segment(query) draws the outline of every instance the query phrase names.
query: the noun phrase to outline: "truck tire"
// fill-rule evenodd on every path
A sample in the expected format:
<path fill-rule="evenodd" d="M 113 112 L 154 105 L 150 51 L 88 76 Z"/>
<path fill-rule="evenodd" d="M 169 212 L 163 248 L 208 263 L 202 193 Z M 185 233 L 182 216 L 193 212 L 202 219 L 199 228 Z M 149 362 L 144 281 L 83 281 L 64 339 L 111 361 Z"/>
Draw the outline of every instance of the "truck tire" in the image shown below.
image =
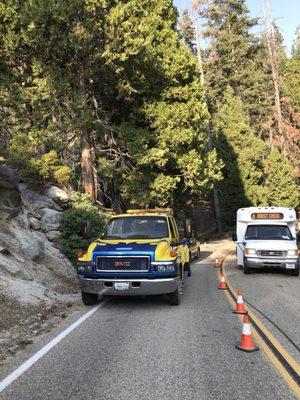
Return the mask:
<path fill-rule="evenodd" d="M 299 266 L 294 270 L 290 270 L 290 275 L 293 276 L 299 276 Z"/>
<path fill-rule="evenodd" d="M 173 306 L 178 306 L 180 304 L 181 300 L 181 291 L 179 285 L 175 291 L 176 292 L 171 293 L 168 295 L 169 299 L 169 304 Z"/>
<path fill-rule="evenodd" d="M 243 270 L 244 274 L 250 274 L 251 273 L 251 269 L 245 265 L 243 265 Z"/>
<path fill-rule="evenodd" d="M 190 277 L 191 275 L 191 267 L 190 262 L 187 262 L 186 264 L 185 262 L 184 271 L 187 271 L 187 276 Z"/>
<path fill-rule="evenodd" d="M 82 292 L 82 300 L 84 304 L 88 306 L 96 304 L 98 299 L 98 296 L 99 295 L 90 293 Z"/>

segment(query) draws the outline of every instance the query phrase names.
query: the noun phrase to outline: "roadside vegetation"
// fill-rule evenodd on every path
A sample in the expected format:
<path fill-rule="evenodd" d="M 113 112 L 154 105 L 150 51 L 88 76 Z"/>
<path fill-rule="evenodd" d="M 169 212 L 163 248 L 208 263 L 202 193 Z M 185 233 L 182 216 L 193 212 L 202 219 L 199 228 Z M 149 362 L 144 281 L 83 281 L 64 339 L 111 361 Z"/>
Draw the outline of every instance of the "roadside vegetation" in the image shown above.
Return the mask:
<path fill-rule="evenodd" d="M 201 52 L 202 64 L 197 59 L 196 39 L 192 17 L 187 10 L 180 17 L 171 0 L 117 0 L 109 2 L 102 0 L 40 0 L 26 1 L 12 0 L 8 3 L 0 0 L 0 157 L 18 167 L 22 178 L 34 186 L 58 185 L 88 195 L 94 205 L 84 197 L 75 196 L 73 208 L 65 213 L 62 222 L 62 244 L 65 254 L 72 258 L 76 249 L 82 245 L 80 237 L 84 218 L 91 215 L 99 230 L 105 221 L 104 210 L 122 211 L 129 207 L 171 206 L 178 210 L 204 200 L 213 202 L 213 189 L 219 200 L 223 225 L 232 225 L 237 207 L 252 205 L 298 206 L 299 200 L 297 185 L 299 181 L 300 86 L 300 40 L 297 32 L 291 57 L 287 57 L 280 32 L 274 24 L 275 37 L 272 56 L 276 60 L 279 91 L 279 109 L 275 91 L 267 34 L 253 35 L 253 28 L 260 22 L 251 18 L 244 0 L 193 2 L 194 18 L 201 20 L 202 32 L 208 44 Z"/>
<path fill-rule="evenodd" d="M 72 206 L 62 214 L 62 217 L 60 227 L 62 234 L 60 242 L 60 249 L 73 263 L 77 259 L 76 255 L 78 250 L 86 249 L 90 243 L 98 238 L 104 226 L 108 219 L 109 213 L 105 213 L 94 204 L 92 199 L 89 195 L 76 193 L 73 197 L 72 202 Z M 92 236 L 88 238 L 83 237 L 83 234 L 86 221 L 88 221 L 93 225 Z"/>

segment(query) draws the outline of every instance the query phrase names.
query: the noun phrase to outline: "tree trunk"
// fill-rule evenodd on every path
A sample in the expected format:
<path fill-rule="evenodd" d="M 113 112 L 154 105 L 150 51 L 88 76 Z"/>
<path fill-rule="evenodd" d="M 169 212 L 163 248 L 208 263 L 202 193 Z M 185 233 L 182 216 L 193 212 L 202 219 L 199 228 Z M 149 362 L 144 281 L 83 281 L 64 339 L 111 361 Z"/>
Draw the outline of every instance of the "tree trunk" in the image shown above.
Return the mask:
<path fill-rule="evenodd" d="M 220 202 L 219 197 L 218 183 L 215 181 L 214 180 L 213 187 L 213 194 L 214 206 L 215 214 L 217 225 L 217 229 L 218 233 L 223 233 L 223 226 L 222 219 Z"/>
<path fill-rule="evenodd" d="M 219 187 L 218 182 L 214 180 L 213 185 L 213 201 L 215 214 L 217 225 L 217 229 L 218 233 L 223 233 L 223 225 L 222 220 L 221 207 L 219 197 Z M 211 151 L 213 147 L 212 142 L 211 131 L 210 122 L 208 122 L 206 128 L 207 133 L 208 137 L 208 143 L 209 151 Z"/>
<path fill-rule="evenodd" d="M 267 2 L 267 8 L 265 5 L 265 0 L 261 0 L 262 10 L 263 11 L 267 45 L 269 56 L 269 60 L 271 67 L 274 89 L 275 107 L 277 118 L 277 123 L 280 142 L 280 148 L 283 153 L 285 153 L 284 138 L 284 132 L 282 126 L 282 114 L 280 94 L 280 85 L 279 70 L 277 60 L 276 47 L 276 43 L 273 24 L 271 9 L 270 1 L 266 0 Z M 270 143 L 272 147 L 273 141 L 273 134 L 270 138 Z"/>
<path fill-rule="evenodd" d="M 205 80 L 204 75 L 203 64 L 201 54 L 200 38 L 200 34 L 198 24 L 198 18 L 196 4 L 195 2 L 195 7 L 191 6 L 194 11 L 193 15 L 194 19 L 194 28 L 196 45 L 197 53 L 197 57 L 200 74 L 200 82 L 202 89 L 205 95 L 205 86 L 204 88 Z M 218 233 L 223 233 L 223 228 L 220 203 L 219 198 L 218 184 L 215 180 L 213 183 L 213 203 L 217 225 Z M 208 151 L 212 151 L 213 147 L 211 133 L 211 127 L 209 121 L 206 126 L 206 130 L 208 139 Z"/>
<path fill-rule="evenodd" d="M 94 172 L 95 169 L 93 160 L 92 147 L 90 142 L 88 133 L 84 124 L 80 129 L 81 155 L 82 184 L 82 188 L 83 192 L 89 194 L 93 199 L 97 199 L 97 192 L 96 187 L 97 177 Z M 82 111 L 84 111 L 87 105 L 86 102 L 86 91 L 85 80 L 83 74 L 84 67 L 81 65 L 78 72 L 79 76 L 79 86 L 82 99 Z"/>
<path fill-rule="evenodd" d="M 84 128 L 81 128 L 81 159 L 82 181 L 82 186 L 83 192 L 88 194 L 96 199 L 95 181 L 93 165 L 92 156 L 92 151 L 91 146 L 89 142 Z"/>
<path fill-rule="evenodd" d="M 198 22 L 196 12 L 194 15 L 194 25 L 196 44 L 197 54 L 198 64 L 200 72 L 200 82 L 203 89 L 204 91 L 204 75 L 202 59 L 201 53 L 200 40 L 199 35 Z"/>

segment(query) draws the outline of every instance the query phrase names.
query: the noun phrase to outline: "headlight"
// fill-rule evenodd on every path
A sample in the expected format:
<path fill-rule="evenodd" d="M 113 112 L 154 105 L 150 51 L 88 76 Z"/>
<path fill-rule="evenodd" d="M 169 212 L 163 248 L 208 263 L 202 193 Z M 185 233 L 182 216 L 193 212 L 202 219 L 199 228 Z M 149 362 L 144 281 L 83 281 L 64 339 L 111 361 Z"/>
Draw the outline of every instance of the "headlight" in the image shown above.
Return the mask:
<path fill-rule="evenodd" d="M 256 251 L 255 249 L 247 248 L 244 250 L 244 254 L 245 256 L 250 255 L 256 255 Z"/>
<path fill-rule="evenodd" d="M 157 265 L 156 267 L 157 271 L 161 272 L 165 272 L 166 270 L 166 266 L 162 265 Z"/>
<path fill-rule="evenodd" d="M 152 265 L 154 265 L 157 271 L 162 272 L 174 272 L 176 269 L 176 265 L 171 262 L 152 262 Z"/>
<path fill-rule="evenodd" d="M 288 256 L 298 256 L 299 254 L 299 250 L 297 249 L 293 250 L 288 250 L 287 253 Z"/>
<path fill-rule="evenodd" d="M 92 264 L 88 264 L 85 262 L 81 262 L 83 263 L 78 263 L 77 266 L 77 271 L 80 272 L 91 272 L 93 268 Z"/>

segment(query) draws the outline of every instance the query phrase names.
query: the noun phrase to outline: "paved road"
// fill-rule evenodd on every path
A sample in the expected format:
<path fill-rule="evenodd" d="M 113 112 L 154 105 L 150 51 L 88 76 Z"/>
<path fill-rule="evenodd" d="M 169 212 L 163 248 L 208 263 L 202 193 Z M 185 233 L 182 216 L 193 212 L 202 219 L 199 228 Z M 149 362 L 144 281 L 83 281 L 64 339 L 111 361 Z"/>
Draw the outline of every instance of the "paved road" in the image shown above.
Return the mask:
<path fill-rule="evenodd" d="M 193 265 L 193 276 L 187 282 L 182 304 L 178 307 L 170 307 L 165 298 L 141 299 L 131 298 L 113 299 L 108 302 L 8 387 L 4 391 L 0 397 L 4 400 L 80 400 L 161 400 L 252 399 L 294 399 L 287 386 L 262 351 L 250 354 L 237 351 L 235 347 L 241 332 L 241 324 L 237 316 L 233 314 L 223 292 L 216 289 L 216 270 L 207 263 L 210 253 L 205 253 L 206 259 Z M 0 381 L 11 368 L 8 364 L 0 374 Z"/>
<path fill-rule="evenodd" d="M 293 357 L 300 364 L 300 278 L 291 276 L 284 271 L 257 270 L 248 275 L 244 274 L 241 268 L 237 267 L 236 262 L 236 257 L 234 255 L 226 260 L 225 265 L 228 278 L 235 290 L 243 290 L 245 300 L 249 301 L 256 309 L 250 306 L 251 310 L 255 313 L 276 338 Z M 284 336 L 277 327 L 284 331 L 295 344 L 295 346 Z M 272 324 L 269 319 L 277 325 Z"/>

